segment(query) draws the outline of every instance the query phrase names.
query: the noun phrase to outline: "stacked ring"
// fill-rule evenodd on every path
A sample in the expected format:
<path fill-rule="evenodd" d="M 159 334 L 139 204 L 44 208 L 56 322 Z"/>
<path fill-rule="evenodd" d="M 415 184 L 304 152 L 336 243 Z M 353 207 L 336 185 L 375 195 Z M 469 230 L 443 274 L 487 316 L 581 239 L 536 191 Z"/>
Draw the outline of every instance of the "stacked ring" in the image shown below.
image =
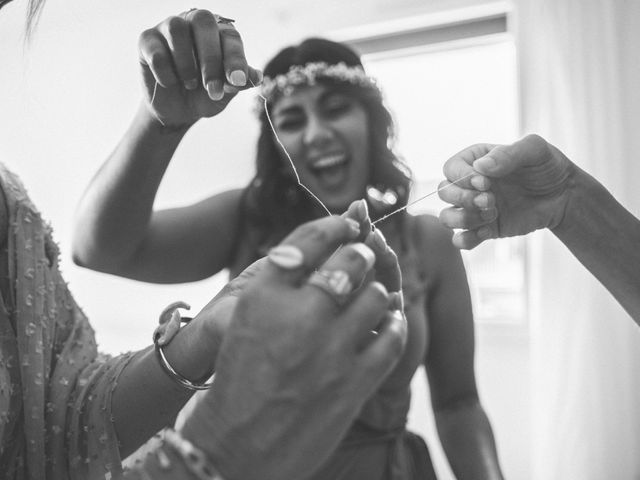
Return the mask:
<path fill-rule="evenodd" d="M 308 283 L 317 287 L 330 296 L 338 306 L 344 305 L 349 295 L 353 290 L 353 284 L 351 281 L 348 273 L 342 270 L 330 270 L 322 269 L 313 273 L 309 278 Z"/>

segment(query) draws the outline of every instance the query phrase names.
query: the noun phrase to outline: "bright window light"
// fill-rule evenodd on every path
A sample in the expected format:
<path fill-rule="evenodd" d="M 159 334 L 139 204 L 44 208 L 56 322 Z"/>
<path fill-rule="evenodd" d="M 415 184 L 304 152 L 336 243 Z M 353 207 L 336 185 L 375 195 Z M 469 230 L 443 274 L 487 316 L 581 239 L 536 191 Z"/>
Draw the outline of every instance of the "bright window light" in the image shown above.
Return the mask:
<path fill-rule="evenodd" d="M 412 200 L 434 191 L 443 179 L 442 166 L 449 157 L 468 145 L 482 142 L 505 143 L 514 141 L 518 135 L 515 48 L 512 38 L 507 33 L 463 42 L 452 42 L 397 51 L 388 51 L 364 55 L 364 62 L 368 72 L 377 78 L 396 121 L 398 135 L 396 149 L 413 171 L 415 181 L 412 193 Z M 525 320 L 526 306 L 524 242 L 521 238 L 488 242 L 464 255 L 473 297 L 476 320 L 480 323 L 501 324 L 522 324 Z M 438 214 L 446 205 L 434 195 L 410 208 L 409 212 Z"/>

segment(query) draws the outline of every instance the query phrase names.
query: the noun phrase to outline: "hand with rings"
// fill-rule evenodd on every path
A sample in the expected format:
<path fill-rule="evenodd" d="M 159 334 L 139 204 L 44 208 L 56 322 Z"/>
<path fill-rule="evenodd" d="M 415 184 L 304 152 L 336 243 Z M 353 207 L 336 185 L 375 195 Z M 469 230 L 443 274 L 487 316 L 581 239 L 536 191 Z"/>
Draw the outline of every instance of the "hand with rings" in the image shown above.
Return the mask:
<path fill-rule="evenodd" d="M 372 395 L 399 359 L 406 340 L 406 322 L 399 310 L 398 296 L 389 294 L 384 282 L 362 283 L 377 262 L 391 272 L 392 255 L 382 259 L 385 250 L 365 245 L 374 242 L 370 233 L 361 231 L 367 220 L 346 217 L 326 217 L 300 226 L 266 257 L 252 265 L 240 289 L 236 288 L 230 321 L 217 357 L 217 371 L 214 388 L 207 392 L 183 427 L 183 434 L 206 451 L 220 472 L 230 478 L 299 478 L 301 472 L 312 472 L 331 454 L 366 400 Z M 399 279 L 388 273 L 383 275 L 388 286 L 397 287 Z M 327 282 L 316 280 L 316 272 L 335 272 Z M 251 458 L 252 462 L 233 462 L 232 458 Z"/>
<path fill-rule="evenodd" d="M 376 280 L 382 283 L 388 291 L 401 298 L 401 275 L 395 252 L 387 245 L 386 240 L 380 230 L 372 230 L 365 200 L 360 200 L 352 203 L 347 211 L 342 215 L 350 224 L 354 230 L 359 232 L 357 239 L 364 243 L 353 243 L 347 246 L 346 255 L 359 255 L 366 263 L 365 270 L 369 273 L 368 277 Z M 333 255 L 321 269 L 314 271 L 308 279 L 308 283 L 321 289 L 331 297 L 337 305 L 342 305 L 360 285 L 353 283 L 348 272 L 337 268 L 333 268 Z M 298 249 L 286 244 L 282 244 L 270 250 L 268 257 L 273 263 L 284 269 L 295 269 L 301 267 L 303 263 L 303 255 Z"/>
<path fill-rule="evenodd" d="M 262 73 L 247 64 L 242 39 L 234 24 L 234 20 L 200 9 L 191 9 L 179 15 L 169 17 L 156 26 L 143 32 L 139 39 L 139 56 L 145 89 L 147 109 L 152 116 L 165 126 L 175 128 L 188 127 L 201 118 L 214 116 L 223 110 L 229 102 L 239 91 L 258 85 L 262 82 Z"/>

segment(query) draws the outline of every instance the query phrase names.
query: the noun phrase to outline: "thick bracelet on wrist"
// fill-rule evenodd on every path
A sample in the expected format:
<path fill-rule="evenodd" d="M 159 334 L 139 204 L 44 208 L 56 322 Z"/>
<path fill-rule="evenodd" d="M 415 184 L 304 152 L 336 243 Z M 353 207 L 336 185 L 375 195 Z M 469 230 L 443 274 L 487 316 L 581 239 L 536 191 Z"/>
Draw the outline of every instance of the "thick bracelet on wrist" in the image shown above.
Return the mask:
<path fill-rule="evenodd" d="M 158 328 L 154 331 L 153 340 L 156 356 L 161 367 L 166 374 L 176 383 L 189 390 L 195 391 L 210 389 L 214 382 L 207 382 L 199 383 L 191 381 L 175 370 L 166 357 L 163 347 L 169 343 L 175 336 L 178 332 L 182 323 L 187 323 L 192 319 L 189 317 L 182 317 L 177 308 L 189 308 L 189 305 L 183 302 L 175 302 L 164 309 L 160 316 Z"/>

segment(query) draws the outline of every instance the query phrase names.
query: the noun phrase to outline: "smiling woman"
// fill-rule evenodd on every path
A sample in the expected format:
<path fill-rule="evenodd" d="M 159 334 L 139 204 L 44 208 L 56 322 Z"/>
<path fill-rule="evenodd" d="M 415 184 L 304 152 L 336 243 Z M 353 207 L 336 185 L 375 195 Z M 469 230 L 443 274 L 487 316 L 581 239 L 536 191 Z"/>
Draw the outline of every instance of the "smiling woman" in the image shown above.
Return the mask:
<path fill-rule="evenodd" d="M 299 175 L 306 180 L 305 184 L 323 203 L 331 213 L 344 211 L 353 198 L 364 198 L 366 185 L 369 175 L 368 146 L 369 146 L 367 117 L 363 106 L 349 96 L 328 90 L 325 86 L 315 85 L 298 88 L 290 95 L 279 101 L 273 109 L 272 118 L 281 143 L 288 153 L 289 157 L 282 152 L 285 164 L 290 157 Z"/>
<path fill-rule="evenodd" d="M 163 88 L 154 96 L 154 84 L 147 81 L 147 100 L 122 141 L 95 178 L 80 207 L 75 240 L 75 259 L 87 267 L 130 278 L 160 283 L 178 283 L 206 278 L 227 267 L 233 277 L 276 245 L 292 230 L 305 221 L 327 215 L 322 206 L 297 183 L 301 182 L 333 212 L 344 210 L 349 203 L 365 197 L 373 221 L 407 204 L 411 176 L 392 150 L 393 122 L 375 82 L 365 73 L 358 55 L 343 44 L 313 37 L 279 52 L 266 66 L 263 93 L 267 110 L 261 110 L 255 177 L 244 189 L 220 193 L 191 206 L 153 212 L 153 202 L 163 176 L 179 142 L 198 116 L 198 105 L 192 101 L 195 94 Z M 399 256 L 410 339 L 399 363 L 376 393 L 369 397 L 334 455 L 309 479 L 356 480 L 434 479 L 435 474 L 425 442 L 406 428 L 411 381 L 418 366 L 425 365 L 429 376 L 432 403 L 442 443 L 457 478 L 502 478 L 491 427 L 478 398 L 473 365 L 473 321 L 469 291 L 461 258 L 450 242 L 452 234 L 433 217 L 402 212 L 382 222 L 374 235 L 379 245 L 389 245 Z M 186 59 L 193 59 L 192 51 L 175 47 L 171 53 L 178 72 Z M 226 85 L 222 101 L 226 105 L 237 92 L 238 86 Z M 228 79 L 234 66 L 226 66 Z M 186 73 L 175 82 L 189 80 Z M 371 197 L 367 192 L 384 192 Z M 148 46 L 143 38 L 143 53 Z"/>

